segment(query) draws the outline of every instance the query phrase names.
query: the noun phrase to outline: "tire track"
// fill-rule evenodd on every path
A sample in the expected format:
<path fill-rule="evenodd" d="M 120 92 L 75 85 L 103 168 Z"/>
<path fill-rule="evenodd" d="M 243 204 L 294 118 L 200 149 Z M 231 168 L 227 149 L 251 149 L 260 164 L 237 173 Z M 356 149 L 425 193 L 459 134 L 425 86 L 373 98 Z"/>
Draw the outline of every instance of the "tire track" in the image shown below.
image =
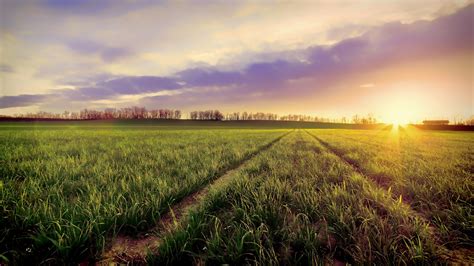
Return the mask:
<path fill-rule="evenodd" d="M 318 137 L 312 134 L 305 130 L 305 132 L 319 142 L 322 146 L 335 155 L 346 164 L 350 166 L 354 171 L 372 181 L 376 183 L 377 185 L 382 187 L 387 190 L 390 188 L 390 178 L 386 176 L 380 175 L 371 175 L 365 172 L 365 171 L 357 162 L 350 159 L 345 156 L 344 153 L 333 147 L 332 145 Z M 410 205 L 409 201 L 404 203 Z M 406 200 L 405 198 L 402 200 Z"/>
<path fill-rule="evenodd" d="M 431 226 L 432 226 L 430 222 L 425 218 L 423 214 L 415 210 L 411 206 L 411 202 L 405 198 L 401 198 L 403 195 L 395 195 L 391 190 L 390 182 L 386 180 L 382 180 L 378 175 L 373 175 L 369 174 L 356 162 L 349 159 L 340 151 L 327 142 L 305 130 L 306 133 L 312 137 L 322 145 L 326 150 L 335 155 L 344 163 L 349 166 L 352 170 L 360 175 L 366 179 L 373 182 L 376 185 L 382 188 L 395 200 L 402 200 L 402 203 L 408 207 L 411 212 Z"/>
<path fill-rule="evenodd" d="M 160 219 L 159 224 L 142 238 L 135 238 L 124 235 L 120 235 L 114 238 L 108 249 L 102 255 L 102 259 L 96 264 L 104 265 L 108 265 L 113 262 L 125 263 L 142 264 L 146 263 L 145 259 L 148 252 L 156 250 L 161 243 L 161 236 L 165 233 L 171 232 L 178 228 L 183 219 L 190 210 L 198 206 L 211 189 L 222 185 L 230 181 L 234 174 L 242 169 L 255 157 L 262 152 L 267 150 L 280 140 L 294 131 L 293 130 L 283 134 L 257 150 L 248 155 L 236 165 L 230 167 L 225 173 L 210 181 L 207 185 L 185 197 L 170 207 L 168 212 L 162 215 Z"/>
<path fill-rule="evenodd" d="M 439 234 L 440 236 L 439 229 L 425 217 L 425 215 L 413 209 L 410 202 L 402 199 L 402 195 L 397 196 L 391 191 L 389 182 L 383 182 L 376 176 L 371 175 L 365 172 L 359 164 L 346 158 L 344 154 L 325 141 L 305 130 L 306 133 L 312 137 L 331 153 L 335 155 L 347 165 L 351 167 L 353 171 L 382 188 L 395 200 L 401 200 L 402 204 L 407 208 L 412 216 L 417 218 L 428 226 L 429 230 L 428 230 L 430 237 L 436 245 L 438 245 L 440 252 L 440 258 L 451 264 L 466 263 L 466 261 L 471 261 L 469 257 L 473 250 L 466 249 L 452 250 L 445 247 L 440 239 Z"/>

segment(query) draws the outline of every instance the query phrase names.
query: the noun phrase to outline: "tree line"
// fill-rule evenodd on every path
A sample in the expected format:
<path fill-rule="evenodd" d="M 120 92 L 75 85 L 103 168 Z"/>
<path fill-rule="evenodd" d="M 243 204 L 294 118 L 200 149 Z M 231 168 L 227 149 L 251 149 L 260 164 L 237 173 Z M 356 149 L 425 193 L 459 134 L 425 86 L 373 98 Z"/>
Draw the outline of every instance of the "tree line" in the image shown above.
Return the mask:
<path fill-rule="evenodd" d="M 17 114 L 10 116 L 0 114 L 0 118 L 50 119 L 65 120 L 96 120 L 119 119 L 187 119 L 195 120 L 236 121 L 260 120 L 275 121 L 292 121 L 313 122 L 336 123 L 369 124 L 376 124 L 378 121 L 371 113 L 364 116 L 359 115 L 355 115 L 350 118 L 345 117 L 337 118 L 326 118 L 318 116 L 314 116 L 297 114 L 279 115 L 274 113 L 254 112 L 233 112 L 224 114 L 218 110 L 193 111 L 183 117 L 183 111 L 176 109 L 168 109 L 164 108 L 156 109 L 148 109 L 144 107 L 133 106 L 124 108 L 107 108 L 103 110 L 85 109 L 78 112 L 73 112 L 65 111 L 62 113 L 57 113 L 40 111 L 36 113 Z M 465 120 L 457 116 L 450 124 L 459 125 L 474 125 L 474 115 Z"/>
<path fill-rule="evenodd" d="M 272 113 L 267 113 L 259 112 L 255 113 L 241 112 L 233 112 L 225 115 L 225 120 L 237 121 L 240 120 L 269 120 L 274 121 L 278 120 L 283 121 L 289 121 L 312 122 L 339 123 L 344 123 L 365 124 L 376 124 L 377 122 L 376 118 L 371 114 L 364 116 L 356 115 L 351 118 L 353 119 L 348 119 L 345 117 L 338 119 L 333 119 L 316 116 L 305 115 L 297 114 L 291 114 L 280 116 L 276 114 Z"/>
<path fill-rule="evenodd" d="M 35 113 L 31 113 L 15 115 L 14 117 L 23 118 L 46 119 L 60 119 L 83 120 L 97 120 L 120 119 L 181 119 L 183 113 L 179 110 L 171 109 L 151 109 L 149 110 L 144 107 L 139 107 L 133 106 L 135 107 L 119 108 L 121 109 L 111 108 L 107 108 L 103 110 L 84 109 L 78 112 L 73 112 L 65 111 L 61 113 L 44 112 L 42 111 Z"/>
<path fill-rule="evenodd" d="M 192 120 L 213 120 L 220 121 L 224 119 L 224 115 L 218 110 L 208 110 L 204 111 L 194 111 L 190 112 L 189 117 Z"/>
<path fill-rule="evenodd" d="M 18 118 L 47 119 L 95 120 L 122 119 L 182 119 L 183 115 L 182 111 L 177 109 L 148 109 L 144 107 L 133 106 L 119 109 L 115 108 L 107 108 L 103 110 L 85 109 L 78 112 L 73 112 L 65 111 L 61 113 L 44 112 L 42 111 L 35 113 L 19 114 L 12 116 Z M 351 120 L 344 117 L 337 119 L 332 119 L 316 116 L 296 114 L 292 114 L 280 116 L 274 113 L 254 112 L 233 112 L 225 114 L 217 110 L 204 110 L 200 111 L 192 111 L 187 118 L 192 120 L 237 121 L 261 120 L 272 121 L 293 121 L 339 123 L 370 124 L 374 124 L 378 122 L 371 114 L 364 116 L 354 115 Z"/>

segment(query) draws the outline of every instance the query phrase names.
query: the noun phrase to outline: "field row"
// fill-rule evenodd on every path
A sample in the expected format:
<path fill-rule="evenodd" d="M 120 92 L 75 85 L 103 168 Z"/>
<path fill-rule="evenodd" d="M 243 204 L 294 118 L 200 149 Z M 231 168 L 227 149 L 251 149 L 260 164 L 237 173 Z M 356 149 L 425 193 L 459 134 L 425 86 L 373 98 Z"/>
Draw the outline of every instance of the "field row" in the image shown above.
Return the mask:
<path fill-rule="evenodd" d="M 364 172 L 378 184 L 390 190 L 394 196 L 402 199 L 439 229 L 439 236 L 444 244 L 451 248 L 457 248 L 465 246 L 474 246 L 474 215 L 473 211 L 474 197 L 474 147 L 471 133 L 455 133 L 395 132 L 388 131 L 371 132 L 349 131 L 345 132 L 330 130 L 320 131 L 314 131 L 320 140 L 332 150 Z"/>
<path fill-rule="evenodd" d="M 168 206 L 207 184 L 213 179 L 234 166 L 286 132 L 286 130 L 260 130 L 136 131 L 127 131 L 110 129 L 93 131 L 77 130 L 3 131 L 0 135 L 0 174 L 2 178 L 0 201 L 0 232 L 1 236 L 0 255 L 15 260 L 46 260 L 52 258 L 65 262 L 76 261 L 86 257 L 96 257 L 105 246 L 107 239 L 119 233 L 134 234 L 154 226 L 162 213 L 168 210 Z"/>
<path fill-rule="evenodd" d="M 436 263 L 450 261 L 474 263 L 473 242 L 474 141 L 470 133 L 450 133 L 378 130 L 234 130 L 197 130 L 127 131 L 104 129 L 96 131 L 57 129 L 30 132 L 13 130 L 0 133 L 0 156 L 3 185 L 0 200 L 2 204 L 0 254 L 14 262 L 43 261 L 62 263 L 82 261 L 86 258 L 106 262 L 110 256 L 118 262 L 132 262 L 156 264 L 206 263 L 259 264 L 331 264 L 340 262 L 360 264 L 391 264 Z M 142 257 L 128 256 L 134 252 Z"/>
<path fill-rule="evenodd" d="M 149 256 L 148 262 L 161 264 L 200 263 L 228 263 L 289 264 L 332 263 L 336 262 L 394 264 L 405 263 L 441 261 L 445 251 L 438 247 L 428 224 L 420 217 L 413 215 L 413 210 L 401 201 L 395 199 L 386 191 L 355 171 L 337 156 L 327 150 L 309 134 L 299 131 L 283 139 L 271 149 L 258 155 L 251 165 L 240 171 L 228 186 L 216 191 L 207 198 L 199 209 L 189 215 L 188 219 L 179 230 L 167 236 L 157 252 L 158 256 Z"/>

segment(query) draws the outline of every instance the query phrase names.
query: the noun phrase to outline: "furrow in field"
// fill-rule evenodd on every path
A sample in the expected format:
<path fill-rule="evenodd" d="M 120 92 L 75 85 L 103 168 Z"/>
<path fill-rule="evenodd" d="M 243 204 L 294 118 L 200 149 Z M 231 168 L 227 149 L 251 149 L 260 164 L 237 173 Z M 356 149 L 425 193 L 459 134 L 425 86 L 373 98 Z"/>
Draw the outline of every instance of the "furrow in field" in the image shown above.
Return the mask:
<path fill-rule="evenodd" d="M 342 161 L 348 165 L 356 172 L 362 176 L 367 178 L 367 179 L 372 181 L 379 186 L 385 189 L 389 193 L 390 193 L 393 198 L 397 200 L 402 200 L 404 204 L 408 206 L 413 214 L 419 216 L 423 220 L 427 222 L 431 226 L 433 225 L 429 221 L 424 218 L 423 214 L 422 214 L 411 208 L 410 203 L 407 199 L 401 197 L 401 195 L 394 195 L 391 191 L 390 187 L 390 183 L 386 181 L 382 178 L 378 176 L 372 175 L 368 173 L 361 167 L 356 163 L 345 157 L 343 153 L 342 153 L 332 146 L 327 142 L 316 136 L 306 131 L 306 133 L 311 136 L 320 143 L 330 152 L 334 154 Z"/>
<path fill-rule="evenodd" d="M 239 171 L 247 165 L 255 156 L 268 149 L 281 139 L 294 131 L 289 131 L 249 155 L 245 158 L 237 165 L 230 168 L 222 175 L 211 181 L 211 183 L 199 190 L 192 193 L 170 207 L 168 212 L 163 215 L 160 219 L 159 224 L 142 238 L 135 238 L 125 235 L 120 235 L 114 238 L 109 248 L 103 253 L 102 258 L 99 264 L 107 264 L 113 261 L 129 263 L 145 263 L 145 258 L 148 252 L 152 251 L 157 249 L 161 243 L 161 236 L 165 233 L 169 233 L 176 229 L 188 212 L 190 210 L 198 206 L 211 189 L 221 186 L 229 181 L 235 173 Z"/>
<path fill-rule="evenodd" d="M 394 195 L 391 191 L 389 182 L 385 182 L 376 176 L 373 176 L 365 172 L 358 164 L 347 159 L 343 154 L 333 147 L 328 143 L 316 136 L 312 134 L 305 130 L 305 132 L 311 136 L 330 152 L 337 156 L 339 159 L 348 165 L 356 172 L 367 179 L 372 181 L 379 186 L 385 189 L 390 196 L 396 200 L 401 200 L 403 204 L 407 207 L 413 217 L 417 217 L 418 219 L 426 224 L 430 230 L 429 231 L 433 241 L 438 244 L 441 251 L 442 252 L 441 257 L 450 262 L 465 262 L 464 256 L 458 252 L 454 250 L 450 250 L 444 247 L 441 240 L 439 236 L 440 234 L 437 227 L 427 219 L 425 217 L 423 214 L 413 209 L 408 201 L 404 200 L 400 195 Z"/>
<path fill-rule="evenodd" d="M 338 157 L 348 165 L 350 165 L 353 170 L 363 176 L 365 176 L 372 180 L 380 186 L 386 189 L 390 188 L 389 187 L 389 184 L 382 179 L 378 177 L 374 176 L 371 176 L 365 173 L 361 167 L 355 162 L 351 160 L 346 158 L 343 153 L 339 151 L 333 147 L 327 142 L 326 142 L 318 137 L 306 131 L 305 132 L 311 136 L 324 146 L 327 150 L 334 154 Z"/>
<path fill-rule="evenodd" d="M 193 262 L 197 264 L 281 264 L 285 265 L 306 264 L 337 264 L 345 262 L 359 264 L 401 264 L 436 261 L 436 250 L 424 223 L 415 217 L 407 214 L 406 207 L 395 201 L 380 188 L 372 184 L 341 161 L 310 136 L 302 132 L 297 132 L 277 143 L 272 149 L 261 154 L 251 162 L 252 166 L 239 172 L 239 178 L 232 178 L 232 186 L 227 186 L 206 197 L 206 204 L 190 217 L 189 226 L 183 227 L 164 238 L 157 257 L 150 258 L 150 263 L 163 264 L 189 264 Z"/>

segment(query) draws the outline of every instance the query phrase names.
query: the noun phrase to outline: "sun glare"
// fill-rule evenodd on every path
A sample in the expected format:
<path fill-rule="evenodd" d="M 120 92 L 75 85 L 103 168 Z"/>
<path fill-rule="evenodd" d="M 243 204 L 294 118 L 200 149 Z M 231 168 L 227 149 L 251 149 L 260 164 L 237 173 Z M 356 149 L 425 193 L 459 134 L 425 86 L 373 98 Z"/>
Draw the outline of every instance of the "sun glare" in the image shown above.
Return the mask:
<path fill-rule="evenodd" d="M 402 120 L 396 119 L 397 120 L 392 120 L 391 124 L 398 127 L 399 126 L 403 126 L 407 123 Z"/>
<path fill-rule="evenodd" d="M 398 121 L 394 121 L 393 123 L 392 121 L 392 124 L 394 128 L 398 128 L 400 125 Z"/>
<path fill-rule="evenodd" d="M 397 131 L 400 127 L 404 127 L 408 124 L 407 120 L 402 119 L 398 118 L 394 118 L 389 121 L 389 125 L 390 123 L 392 126 L 392 130 L 393 130 Z"/>

